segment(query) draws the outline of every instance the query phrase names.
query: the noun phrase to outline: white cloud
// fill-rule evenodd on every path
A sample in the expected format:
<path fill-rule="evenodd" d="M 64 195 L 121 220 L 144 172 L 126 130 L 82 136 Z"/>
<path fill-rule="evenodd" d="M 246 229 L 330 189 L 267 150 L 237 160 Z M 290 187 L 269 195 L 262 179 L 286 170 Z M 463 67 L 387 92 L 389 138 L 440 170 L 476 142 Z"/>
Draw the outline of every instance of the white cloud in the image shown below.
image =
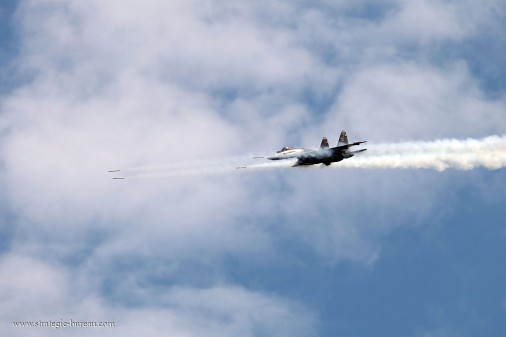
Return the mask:
<path fill-rule="evenodd" d="M 334 107 L 335 114 L 329 114 L 328 123 L 333 124 L 342 121 L 360 133 L 360 137 L 368 137 L 377 141 L 384 141 L 418 139 L 431 139 L 449 137 L 481 137 L 492 134 L 501 134 L 505 127 L 503 113 L 505 104 L 504 100 L 498 101 L 486 100 L 465 67 L 459 64 L 441 69 L 426 65 L 410 63 L 378 65 L 359 71 L 351 77 Z"/>
<path fill-rule="evenodd" d="M 457 39 L 466 35 L 466 25 L 458 20 L 457 5 L 455 4 L 429 0 L 417 0 L 415 1 L 408 1 L 404 2 L 401 10 L 395 14 L 393 19 L 386 22 L 383 28 L 386 30 L 385 34 L 389 36 L 398 36 L 405 41 L 420 41 L 418 42 L 434 41 L 434 39 Z"/>
<path fill-rule="evenodd" d="M 11 255 L 0 259 L 0 275 L 2 275 L 0 283 L 0 297 L 2 300 L 1 314 L 3 318 L 10 318 L 14 319 L 18 316 L 21 320 L 28 311 L 32 315 L 41 317 L 56 306 L 64 305 L 67 299 L 68 285 L 65 273 L 35 259 L 34 258 L 14 255 Z M 5 320 L 2 324 L 6 324 Z"/>
<path fill-rule="evenodd" d="M 153 290 L 146 290 L 137 284 L 130 284 L 127 290 L 131 295 L 134 291 L 148 292 L 144 295 L 150 301 L 142 306 L 121 307 L 102 299 L 93 292 L 89 293 L 83 292 L 84 287 L 77 287 L 71 270 L 65 270 L 32 258 L 12 255 L 4 258 L 0 261 L 0 275 L 7 275 L 0 282 L 0 297 L 3 303 L 1 310 L 4 328 L 12 336 L 54 336 L 55 328 L 30 327 L 13 327 L 11 322 L 42 321 L 80 321 L 115 322 L 115 328 L 61 328 L 61 330 L 79 336 L 120 334 L 124 336 L 135 336 L 163 332 L 172 336 L 235 336 L 239 334 L 247 336 L 255 336 L 259 334 L 275 335 L 312 336 L 316 335 L 314 317 L 297 303 L 264 293 L 251 291 L 239 287 L 222 285 L 209 288 L 178 287 Z"/>
<path fill-rule="evenodd" d="M 487 12 L 470 21 L 462 14 L 475 5 L 430 1 L 383 1 L 378 14 L 367 14 L 372 2 L 295 2 L 97 1 L 38 0 L 22 2 L 18 14 L 22 47 L 18 63 L 20 72 L 30 79 L 2 101 L 0 120 L 2 171 L 0 182 L 6 203 L 15 216 L 11 250 L 2 263 L 2 272 L 16 274 L 12 281 L 3 281 L 4 288 L 18 294 L 34 285 L 26 270 L 43 279 L 34 289 L 49 294 L 35 304 L 34 315 L 49 302 L 55 315 L 60 307 L 76 314 L 98 312 L 122 322 L 122 335 L 171 330 L 175 335 L 254 335 L 256 331 L 285 335 L 313 335 L 313 317 L 287 299 L 234 286 L 220 286 L 222 257 L 230 254 L 245 262 L 273 263 L 293 253 L 283 251 L 281 242 L 290 241 L 332 262 L 347 260 L 372 263 L 380 256 L 382 236 L 414 219 L 415 226 L 438 214 L 436 201 L 444 197 L 444 179 L 419 173 L 390 175 L 383 172 L 361 173 L 346 171 L 302 170 L 205 177 L 195 176 L 133 182 L 111 181 L 106 170 L 121 167 L 182 162 L 261 152 L 290 141 L 317 146 L 323 133 L 348 129 L 350 136 L 374 141 L 455 136 L 479 136 L 503 130 L 504 100 L 487 100 L 462 61 L 434 65 L 422 53 L 404 61 L 404 47 L 429 48 L 443 41 L 461 40 L 479 31 Z M 187 261 L 199 261 L 213 273 L 207 289 L 187 286 L 182 275 L 179 287 L 167 286 L 157 300 L 156 285 L 138 286 L 146 270 L 126 266 L 131 278 L 107 280 L 116 264 L 137 259 L 159 261 L 170 281 Z M 118 288 L 118 297 L 106 299 L 100 290 L 108 281 Z M 129 308 L 122 300 L 135 293 L 144 299 L 139 307 Z M 26 299 L 11 299 L 5 308 L 19 310 Z M 136 325 L 136 318 L 153 322 L 152 327 Z M 78 299 L 73 298 L 71 286 L 77 286 Z M 308 95 L 318 101 L 315 105 L 308 103 Z"/>

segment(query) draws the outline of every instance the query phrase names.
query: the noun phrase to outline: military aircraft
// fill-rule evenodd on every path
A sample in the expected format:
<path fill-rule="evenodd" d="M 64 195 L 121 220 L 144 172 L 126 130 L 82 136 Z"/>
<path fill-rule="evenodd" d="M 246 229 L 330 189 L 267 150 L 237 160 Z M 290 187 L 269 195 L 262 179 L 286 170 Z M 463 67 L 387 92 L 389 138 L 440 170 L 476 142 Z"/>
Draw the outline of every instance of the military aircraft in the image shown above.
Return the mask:
<path fill-rule="evenodd" d="M 350 151 L 350 147 L 359 145 L 367 141 L 360 141 L 352 143 L 348 143 L 348 138 L 345 130 L 342 130 L 337 146 L 330 148 L 327 138 L 323 137 L 320 145 L 320 149 L 315 150 L 300 148 L 284 147 L 275 154 L 265 159 L 275 160 L 298 159 L 293 166 L 301 166 L 308 165 L 323 164 L 327 166 L 334 162 L 338 162 L 351 157 L 360 152 L 366 151 L 366 149 L 362 149 L 355 151 Z M 254 157 L 257 158 L 264 158 L 262 157 Z"/>

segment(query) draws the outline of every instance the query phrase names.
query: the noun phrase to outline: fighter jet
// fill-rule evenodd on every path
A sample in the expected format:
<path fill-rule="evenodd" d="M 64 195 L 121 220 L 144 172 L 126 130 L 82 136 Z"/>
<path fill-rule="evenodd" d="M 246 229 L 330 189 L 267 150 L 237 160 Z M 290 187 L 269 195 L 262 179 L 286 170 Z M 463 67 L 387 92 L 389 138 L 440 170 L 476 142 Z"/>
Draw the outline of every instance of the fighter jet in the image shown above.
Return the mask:
<path fill-rule="evenodd" d="M 366 149 L 362 149 L 355 151 L 350 151 L 350 147 L 366 143 L 366 141 L 360 141 L 352 143 L 348 143 L 348 138 L 345 130 L 342 130 L 337 146 L 330 148 L 327 138 L 323 137 L 320 145 L 320 149 L 315 150 L 300 148 L 284 147 L 275 154 L 265 159 L 275 160 L 298 159 L 293 166 L 301 166 L 308 165 L 323 164 L 327 166 L 334 162 L 338 162 L 351 157 L 360 152 L 366 151 Z"/>

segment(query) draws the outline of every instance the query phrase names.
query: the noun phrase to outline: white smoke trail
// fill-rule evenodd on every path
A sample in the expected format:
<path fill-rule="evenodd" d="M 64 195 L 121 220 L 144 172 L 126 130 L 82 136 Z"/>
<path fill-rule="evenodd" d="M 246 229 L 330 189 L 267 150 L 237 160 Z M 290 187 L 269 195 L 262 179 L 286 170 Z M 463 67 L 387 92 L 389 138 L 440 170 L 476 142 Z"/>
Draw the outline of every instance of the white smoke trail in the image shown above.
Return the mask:
<path fill-rule="evenodd" d="M 506 136 L 492 136 L 481 139 L 468 139 L 464 140 L 450 139 L 445 139 L 428 142 L 409 142 L 385 144 L 378 144 L 368 147 L 368 151 L 359 154 L 351 158 L 332 164 L 331 168 L 396 169 L 434 169 L 440 171 L 450 168 L 468 170 L 478 167 L 484 167 L 488 169 L 497 169 L 506 167 Z M 261 170 L 289 168 L 295 164 L 296 159 L 275 161 L 267 161 L 243 167 L 245 158 L 251 159 L 251 156 L 241 156 L 239 157 L 219 158 L 203 161 L 154 166 L 138 167 L 110 171 L 121 175 L 117 179 L 139 179 L 181 176 L 214 175 Z M 318 167 L 322 165 L 314 165 Z"/>
<path fill-rule="evenodd" d="M 491 136 L 481 139 L 468 139 L 464 140 L 450 139 L 445 139 L 428 142 L 409 142 L 389 144 L 379 144 L 369 147 L 368 151 L 349 159 L 332 165 L 335 168 L 356 168 L 389 169 L 401 168 L 406 169 L 434 169 L 440 171 L 450 168 L 468 170 L 479 167 L 484 167 L 488 169 L 497 169 L 506 167 L 506 136 Z"/>
<path fill-rule="evenodd" d="M 190 169 L 205 169 L 211 167 L 224 166 L 230 167 L 236 164 L 244 161 L 250 159 L 253 155 L 248 155 L 246 156 L 225 157 L 215 158 L 211 158 L 191 161 L 181 162 L 175 162 L 163 164 L 145 166 L 141 166 L 118 169 L 119 170 L 112 170 L 109 172 L 120 171 L 125 173 L 138 174 L 149 174 L 157 172 L 178 171 L 180 170 L 183 171 Z"/>
<path fill-rule="evenodd" d="M 248 156 L 243 156 L 223 158 L 217 158 L 201 161 L 184 162 L 178 163 L 126 168 L 125 169 L 112 170 L 108 172 L 115 173 L 113 179 L 140 179 L 163 178 L 187 176 L 214 175 L 236 173 L 241 173 L 246 171 L 259 170 L 263 170 L 292 167 L 295 163 L 296 159 L 291 160 L 277 161 L 276 162 L 270 161 L 244 166 L 245 160 L 251 160 L 254 156 L 250 155 Z"/>

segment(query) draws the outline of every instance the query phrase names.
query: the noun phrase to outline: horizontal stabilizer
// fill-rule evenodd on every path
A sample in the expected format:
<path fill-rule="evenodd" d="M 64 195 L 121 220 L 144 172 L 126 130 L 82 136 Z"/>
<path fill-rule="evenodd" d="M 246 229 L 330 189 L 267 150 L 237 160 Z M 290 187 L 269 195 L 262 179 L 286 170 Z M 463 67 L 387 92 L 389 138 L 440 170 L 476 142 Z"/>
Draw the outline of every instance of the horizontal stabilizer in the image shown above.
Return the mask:
<path fill-rule="evenodd" d="M 359 142 L 355 142 L 350 144 L 345 144 L 337 146 L 338 149 L 347 149 L 353 146 L 355 146 L 368 142 L 366 141 L 357 141 Z"/>
<path fill-rule="evenodd" d="M 354 151 L 351 153 L 355 154 L 366 151 L 368 149 L 359 149 L 361 150 Z"/>

